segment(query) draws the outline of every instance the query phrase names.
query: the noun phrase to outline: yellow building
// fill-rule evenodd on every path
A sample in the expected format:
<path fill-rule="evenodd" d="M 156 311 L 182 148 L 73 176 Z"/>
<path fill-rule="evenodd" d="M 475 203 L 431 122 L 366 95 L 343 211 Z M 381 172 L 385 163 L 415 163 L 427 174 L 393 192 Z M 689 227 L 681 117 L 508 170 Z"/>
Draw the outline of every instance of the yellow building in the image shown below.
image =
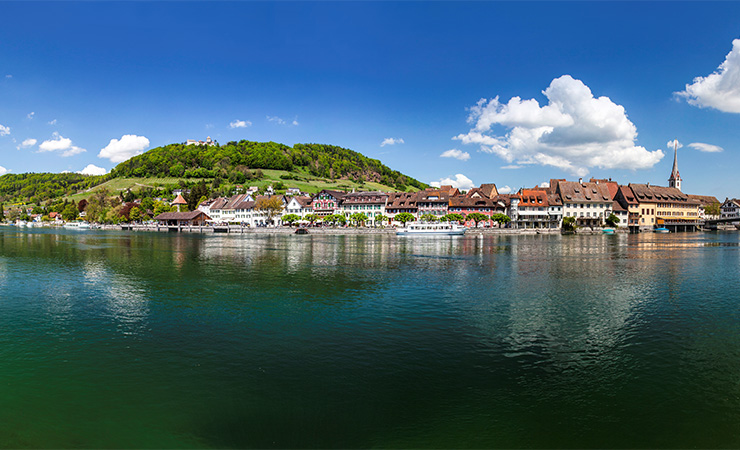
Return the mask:
<path fill-rule="evenodd" d="M 632 190 L 638 203 L 634 210 L 639 213 L 638 219 L 639 229 L 651 229 L 661 227 L 665 227 L 675 231 L 684 231 L 693 230 L 699 220 L 699 214 L 700 204 L 697 200 L 691 199 L 677 188 L 671 187 L 652 186 L 648 184 L 632 184 L 628 185 Z"/>

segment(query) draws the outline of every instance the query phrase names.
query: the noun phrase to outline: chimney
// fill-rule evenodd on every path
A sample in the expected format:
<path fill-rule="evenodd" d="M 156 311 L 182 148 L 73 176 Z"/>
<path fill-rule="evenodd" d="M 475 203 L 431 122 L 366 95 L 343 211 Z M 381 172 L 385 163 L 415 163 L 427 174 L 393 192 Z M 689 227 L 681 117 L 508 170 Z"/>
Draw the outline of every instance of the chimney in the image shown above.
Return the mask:
<path fill-rule="evenodd" d="M 579 177 L 579 184 L 582 184 L 583 180 L 582 176 L 580 179 Z"/>

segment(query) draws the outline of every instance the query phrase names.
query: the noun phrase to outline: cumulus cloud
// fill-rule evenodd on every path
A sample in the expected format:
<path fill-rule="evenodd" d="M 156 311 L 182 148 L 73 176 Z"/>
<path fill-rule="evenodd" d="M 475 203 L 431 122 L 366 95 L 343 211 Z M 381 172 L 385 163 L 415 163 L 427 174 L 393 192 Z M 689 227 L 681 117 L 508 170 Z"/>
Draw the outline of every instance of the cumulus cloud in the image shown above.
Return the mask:
<path fill-rule="evenodd" d="M 229 127 L 233 129 L 236 128 L 245 128 L 250 126 L 253 124 L 249 121 L 237 120 L 233 120 L 229 125 Z"/>
<path fill-rule="evenodd" d="M 689 104 L 702 108 L 706 107 L 716 109 L 723 112 L 740 113 L 740 39 L 734 39 L 732 50 L 727 55 L 716 71 L 705 77 L 699 76 L 694 79 L 692 84 L 686 84 L 685 90 L 674 93 L 678 96 L 685 98 Z"/>
<path fill-rule="evenodd" d="M 0 136 L 5 136 L 10 134 L 10 128 L 1 124 L 0 125 Z"/>
<path fill-rule="evenodd" d="M 27 116 L 28 119 L 33 119 L 35 115 L 35 112 L 30 112 Z"/>
<path fill-rule="evenodd" d="M 99 152 L 98 157 L 108 159 L 114 163 L 119 163 L 127 160 L 132 157 L 142 153 L 149 146 L 150 142 L 147 137 L 134 135 L 124 135 L 119 139 L 111 139 L 108 145 Z"/>
<path fill-rule="evenodd" d="M 544 188 L 548 188 L 550 187 L 550 183 L 546 181 L 539 184 L 539 187 Z"/>
<path fill-rule="evenodd" d="M 43 142 L 39 146 L 39 152 L 59 152 L 61 157 L 69 157 L 86 151 L 86 149 L 74 146 L 70 138 L 65 138 L 58 133 L 54 132 L 51 139 Z"/>
<path fill-rule="evenodd" d="M 37 141 L 36 139 L 30 138 L 22 141 L 22 142 L 18 147 L 17 145 L 17 149 L 24 148 L 32 147 L 32 146 L 36 145 Z"/>
<path fill-rule="evenodd" d="M 500 195 L 501 194 L 508 194 L 512 192 L 512 188 L 510 186 L 506 185 L 497 189 Z"/>
<path fill-rule="evenodd" d="M 457 149 L 451 149 L 442 153 L 439 157 L 449 158 L 453 158 L 457 159 L 461 161 L 465 161 L 470 159 L 470 154 Z"/>
<path fill-rule="evenodd" d="M 0 166 L 0 176 L 4 175 L 10 172 L 10 170 L 9 170 L 4 167 Z"/>
<path fill-rule="evenodd" d="M 99 167 L 92 164 L 90 164 L 86 166 L 86 167 L 79 171 L 77 171 L 78 174 L 89 175 L 104 175 L 108 172 L 105 168 Z"/>
<path fill-rule="evenodd" d="M 293 120 L 292 123 L 293 126 L 298 126 L 299 124 L 300 123 L 296 120 Z"/>
<path fill-rule="evenodd" d="M 405 143 L 403 139 L 401 138 L 385 138 L 380 145 L 382 147 L 389 145 L 403 144 Z"/>
<path fill-rule="evenodd" d="M 722 147 L 710 144 L 702 143 L 696 142 L 698 143 L 691 143 L 687 145 L 692 148 L 693 148 L 702 152 L 707 152 L 712 153 L 721 152 L 724 150 Z"/>
<path fill-rule="evenodd" d="M 468 190 L 475 186 L 471 179 L 462 174 L 456 174 L 454 179 L 449 177 L 448 178 L 444 178 L 439 181 L 431 182 L 430 185 L 436 187 L 440 187 L 443 185 L 450 185 L 456 188 L 464 190 Z"/>
<path fill-rule="evenodd" d="M 454 137 L 466 144 L 478 144 L 484 152 L 495 154 L 509 163 L 553 166 L 578 176 L 585 176 L 592 167 L 607 169 L 646 169 L 652 167 L 665 156 L 662 150 L 649 151 L 635 144 L 637 133 L 635 125 L 628 119 L 623 106 L 613 103 L 609 97 L 594 97 L 589 87 L 567 74 L 553 80 L 544 93 L 549 103 L 541 107 L 535 99 L 523 100 L 519 97 L 513 97 L 506 103 L 500 103 L 498 96 L 490 100 L 482 99 L 470 109 L 468 121 L 473 127 L 469 132 Z M 509 130 L 504 136 L 496 133 L 500 128 Z"/>

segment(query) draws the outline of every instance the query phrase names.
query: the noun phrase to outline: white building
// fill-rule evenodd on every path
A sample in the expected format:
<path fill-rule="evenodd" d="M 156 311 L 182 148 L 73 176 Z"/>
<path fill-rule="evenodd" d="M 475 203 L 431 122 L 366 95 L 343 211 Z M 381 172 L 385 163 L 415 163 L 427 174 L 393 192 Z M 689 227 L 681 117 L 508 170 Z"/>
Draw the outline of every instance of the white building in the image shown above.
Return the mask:
<path fill-rule="evenodd" d="M 740 200 L 732 198 L 734 199 L 726 199 L 720 207 L 721 215 L 720 219 L 740 218 Z"/>
<path fill-rule="evenodd" d="M 287 202 L 285 213 L 288 214 L 294 214 L 299 216 L 302 218 L 309 214 L 313 213 L 313 209 L 311 205 L 312 197 L 294 196 Z"/>
<path fill-rule="evenodd" d="M 380 192 L 358 192 L 356 193 L 349 193 L 344 196 L 341 205 L 341 212 L 349 222 L 351 216 L 356 213 L 362 213 L 366 215 L 368 219 L 365 225 L 370 226 L 382 225 L 376 218 L 381 215 L 385 215 L 385 208 L 388 197 L 387 194 Z"/>

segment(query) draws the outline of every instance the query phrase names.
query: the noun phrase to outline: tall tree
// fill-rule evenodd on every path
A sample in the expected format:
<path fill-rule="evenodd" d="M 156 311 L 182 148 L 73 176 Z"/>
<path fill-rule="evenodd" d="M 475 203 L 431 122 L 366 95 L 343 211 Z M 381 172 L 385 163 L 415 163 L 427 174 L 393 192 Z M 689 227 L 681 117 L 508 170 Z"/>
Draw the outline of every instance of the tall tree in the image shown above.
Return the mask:
<path fill-rule="evenodd" d="M 279 196 L 272 196 L 268 197 L 262 197 L 257 200 L 255 205 L 255 209 L 265 215 L 267 219 L 267 222 L 271 222 L 274 216 L 278 215 L 283 209 L 283 202 Z"/>

